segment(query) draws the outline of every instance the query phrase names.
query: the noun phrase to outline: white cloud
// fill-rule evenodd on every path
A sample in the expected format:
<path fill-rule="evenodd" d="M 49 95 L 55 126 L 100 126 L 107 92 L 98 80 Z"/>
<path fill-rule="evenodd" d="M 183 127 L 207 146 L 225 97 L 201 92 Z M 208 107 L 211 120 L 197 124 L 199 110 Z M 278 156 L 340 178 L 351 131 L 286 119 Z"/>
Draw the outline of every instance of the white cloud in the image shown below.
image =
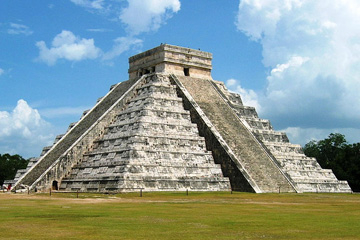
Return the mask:
<path fill-rule="evenodd" d="M 127 35 L 123 37 L 119 37 L 114 40 L 114 44 L 111 50 L 103 54 L 101 59 L 106 61 L 111 60 L 126 51 L 133 48 L 137 49 L 141 48 L 143 40 L 134 37 L 144 32 L 157 31 L 163 23 L 165 23 L 167 19 L 171 18 L 173 14 L 179 11 L 181 6 L 180 0 L 122 0 L 118 1 L 90 0 L 69 0 L 75 4 L 85 8 L 89 11 L 93 13 L 101 14 L 112 20 L 121 21 L 124 25 L 127 31 Z M 58 58 L 58 49 L 47 49 L 47 48 L 44 42 L 38 42 L 37 45 L 40 49 L 40 57 L 38 57 L 52 66 Z M 86 29 L 90 32 L 106 32 L 112 30 L 92 28 L 94 29 Z"/>
<path fill-rule="evenodd" d="M 354 128 L 331 128 L 327 129 L 315 128 L 306 128 L 294 127 L 290 127 L 282 130 L 280 130 L 286 132 L 290 142 L 302 145 L 303 146 L 307 143 L 313 140 L 318 141 L 327 138 L 330 134 L 331 133 L 340 133 L 345 135 L 346 140 L 350 143 L 359 142 L 360 129 Z"/>
<path fill-rule="evenodd" d="M 360 99 L 358 94 L 360 90 L 360 29 L 357 24 L 360 20 L 360 2 L 356 0 L 323 1 L 301 0 L 271 0 L 267 1 L 251 0 L 242 0 L 239 5 L 239 11 L 236 23 L 238 29 L 254 40 L 259 42 L 263 49 L 263 65 L 271 69 L 267 78 L 265 93 L 258 97 L 261 107 L 266 118 L 273 119 L 283 128 L 291 125 L 305 128 L 325 128 L 333 129 L 354 127 L 360 123 Z"/>
<path fill-rule="evenodd" d="M 4 71 L 1 67 L 0 69 L 0 77 L 3 73 L 4 75 Z"/>
<path fill-rule="evenodd" d="M 104 0 L 72 0 L 70 1 L 74 3 L 74 4 L 79 5 L 79 6 L 91 9 L 97 9 L 95 10 L 103 9 L 104 5 Z"/>
<path fill-rule="evenodd" d="M 10 27 L 7 31 L 8 34 L 16 35 L 21 34 L 23 34 L 27 36 L 33 34 L 33 31 L 30 30 L 29 27 L 26 26 L 21 24 L 14 23 L 10 23 Z"/>
<path fill-rule="evenodd" d="M 4 153 L 7 152 L 13 154 L 17 153 L 25 157 L 36 156 L 40 153 L 41 148 L 50 144 L 54 138 L 54 135 L 50 133 L 51 131 L 51 125 L 42 119 L 38 111 L 30 107 L 25 100 L 20 99 L 17 103 L 17 105 L 12 112 L 0 111 L 0 152 Z"/>
<path fill-rule="evenodd" d="M 168 18 L 172 16 L 172 13 L 175 13 L 179 11 L 181 5 L 179 0 L 128 0 L 128 7 L 122 9 L 121 13 L 119 17 L 122 22 L 127 25 L 130 35 L 136 35 L 143 32 L 156 31 Z"/>
<path fill-rule="evenodd" d="M 94 59 L 99 57 L 102 53 L 102 51 L 94 45 L 94 39 L 89 39 L 81 38 L 76 36 L 70 31 L 64 30 L 54 38 L 51 45 L 51 49 L 47 47 L 45 41 L 40 41 L 35 44 L 39 49 L 39 55 L 38 60 L 42 61 L 50 65 L 54 65 L 58 59 L 65 59 L 71 61 L 79 61 L 87 59 Z"/>
<path fill-rule="evenodd" d="M 310 59 L 306 58 L 305 58 L 297 56 L 293 56 L 287 63 L 283 64 L 277 64 L 276 67 L 271 70 L 271 75 L 278 75 L 280 78 L 280 75 L 288 69 L 292 67 L 299 67 L 304 63 Z"/>
<path fill-rule="evenodd" d="M 255 107 L 258 113 L 261 113 L 262 108 L 261 107 L 259 103 L 258 96 L 256 92 L 252 90 L 249 90 L 242 88 L 238 80 L 234 79 L 228 79 L 225 84 L 226 86 L 229 90 L 240 94 L 244 106 L 248 106 Z"/>
<path fill-rule="evenodd" d="M 229 79 L 226 81 L 226 85 L 228 88 L 231 87 L 235 86 L 237 84 L 237 80 L 233 79 Z"/>
<path fill-rule="evenodd" d="M 120 37 L 114 40 L 114 42 L 113 49 L 103 55 L 103 60 L 110 60 L 118 56 L 124 52 L 129 50 L 132 47 L 136 47 L 134 48 L 141 47 L 142 45 L 142 43 L 143 41 L 139 39 L 130 37 Z"/>
<path fill-rule="evenodd" d="M 89 109 L 92 108 L 88 106 L 88 107 L 81 106 L 79 107 L 63 107 L 47 109 L 41 109 L 40 111 L 41 115 L 47 118 L 56 118 L 68 116 L 81 116 L 85 109 Z"/>

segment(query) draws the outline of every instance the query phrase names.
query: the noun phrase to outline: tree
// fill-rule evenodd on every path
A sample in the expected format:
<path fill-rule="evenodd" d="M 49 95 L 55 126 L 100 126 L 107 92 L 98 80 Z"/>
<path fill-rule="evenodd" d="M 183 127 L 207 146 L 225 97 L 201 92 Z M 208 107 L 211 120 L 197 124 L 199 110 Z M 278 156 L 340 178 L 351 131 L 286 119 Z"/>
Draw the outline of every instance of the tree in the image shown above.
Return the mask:
<path fill-rule="evenodd" d="M 332 169 L 337 178 L 341 180 L 347 180 L 349 184 L 353 191 L 360 191 L 360 143 L 352 144 L 348 144 L 346 140 L 344 135 L 337 133 L 331 133 L 326 139 L 318 141 L 311 141 L 304 146 L 304 153 L 309 157 L 315 157 L 323 169 L 324 168 Z"/>
<path fill-rule="evenodd" d="M 14 179 L 16 173 L 18 169 L 23 169 L 27 167 L 29 160 L 24 159 L 24 158 L 19 155 L 15 155 L 5 154 L 1 155 L 0 153 L 0 185 L 4 184 L 4 180 L 9 180 Z"/>

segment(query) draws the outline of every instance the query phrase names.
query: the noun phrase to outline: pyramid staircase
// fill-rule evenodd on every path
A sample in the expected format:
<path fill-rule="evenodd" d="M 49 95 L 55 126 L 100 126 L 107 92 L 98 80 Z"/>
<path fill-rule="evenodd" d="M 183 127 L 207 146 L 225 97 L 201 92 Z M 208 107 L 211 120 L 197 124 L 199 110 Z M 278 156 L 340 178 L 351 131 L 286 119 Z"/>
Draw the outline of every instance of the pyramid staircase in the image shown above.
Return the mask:
<path fill-rule="evenodd" d="M 351 189 L 346 181 L 339 181 L 330 169 L 322 169 L 315 158 L 308 157 L 304 154 L 300 145 L 290 143 L 285 133 L 283 132 L 274 131 L 272 126 L 269 120 L 260 119 L 257 114 L 255 108 L 246 106 L 243 105 L 239 94 L 229 92 L 222 82 L 213 81 L 214 86 L 241 120 L 244 122 L 245 126 L 249 129 L 277 163 L 279 167 L 291 180 L 298 192 L 351 192 Z"/>
<path fill-rule="evenodd" d="M 243 105 L 240 95 L 229 92 L 222 82 L 213 81 L 210 74 L 212 54 L 196 50 L 164 44 L 130 58 L 129 80 L 112 86 L 109 92 L 104 97 L 100 98 L 92 109 L 85 111 L 78 122 L 70 124 L 66 133 L 56 137 L 53 145 L 43 149 L 40 158 L 32 160 L 26 170 L 19 171 L 14 188 L 28 186 L 30 190 L 46 191 L 50 188 L 65 191 L 116 192 L 143 191 L 219 191 L 234 190 L 260 193 L 273 192 L 352 192 L 346 181 L 338 181 L 331 170 L 322 169 L 315 159 L 307 157 L 303 154 L 301 147 L 290 143 L 285 133 L 274 131 L 269 121 L 259 118 L 254 108 Z"/>
<path fill-rule="evenodd" d="M 171 85 L 168 76 L 153 74 L 145 77 L 135 90 L 135 94 L 121 110 L 117 112 L 115 117 L 105 129 L 104 135 L 95 141 L 91 151 L 84 154 L 82 162 L 73 166 L 69 174 L 64 177 L 61 182 L 60 190 L 101 191 L 134 191 L 138 189 L 143 189 L 147 191 L 169 191 L 178 190 L 183 191 L 187 189 L 200 191 L 204 190 L 209 191 L 230 190 L 229 179 L 223 177 L 220 166 L 215 165 L 211 152 L 206 150 L 204 138 L 200 137 L 196 125 L 191 122 L 189 112 L 184 110 L 181 99 L 176 95 L 175 86 Z"/>

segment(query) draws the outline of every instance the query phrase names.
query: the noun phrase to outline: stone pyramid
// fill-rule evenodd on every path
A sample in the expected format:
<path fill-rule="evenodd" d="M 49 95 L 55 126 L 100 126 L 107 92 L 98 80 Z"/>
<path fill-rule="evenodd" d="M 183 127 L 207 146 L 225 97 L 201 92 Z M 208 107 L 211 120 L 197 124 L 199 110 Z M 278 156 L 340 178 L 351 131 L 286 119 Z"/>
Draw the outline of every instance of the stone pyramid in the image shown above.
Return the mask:
<path fill-rule="evenodd" d="M 314 158 L 309 158 L 304 155 L 300 146 L 289 143 L 285 133 L 274 131 L 269 121 L 258 118 L 255 108 L 243 106 L 240 95 L 228 91 L 222 82 L 211 80 L 212 54 L 205 52 L 171 45 L 164 44 L 129 58 L 129 80 L 112 86 L 108 94 L 99 100 L 93 108 L 85 112 L 79 121 L 70 125 L 66 133 L 57 137 L 53 145 L 45 148 L 39 158 L 31 162 L 31 166 L 17 176 L 15 187 L 27 186 L 32 190 L 46 191 L 50 188 L 64 191 L 113 192 L 143 191 L 223 191 L 234 190 L 260 193 L 267 192 L 352 192 L 347 182 L 337 180 L 331 170 L 322 169 Z"/>

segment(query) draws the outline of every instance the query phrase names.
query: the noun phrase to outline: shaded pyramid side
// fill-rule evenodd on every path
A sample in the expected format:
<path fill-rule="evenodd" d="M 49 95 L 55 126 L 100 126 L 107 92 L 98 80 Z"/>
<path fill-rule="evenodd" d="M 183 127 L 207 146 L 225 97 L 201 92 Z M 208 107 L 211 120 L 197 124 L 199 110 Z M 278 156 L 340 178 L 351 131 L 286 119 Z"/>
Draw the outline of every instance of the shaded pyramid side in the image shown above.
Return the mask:
<path fill-rule="evenodd" d="M 300 145 L 290 143 L 286 134 L 283 132 L 274 131 L 272 126 L 269 120 L 261 119 L 258 116 L 256 110 L 252 107 L 244 106 L 241 100 L 241 96 L 235 93 L 232 93 L 228 91 L 223 83 L 213 81 L 214 85 L 231 107 L 254 135 L 278 163 L 279 167 L 285 172 L 295 185 L 298 192 L 351 192 L 351 189 L 346 181 L 339 181 L 330 169 L 322 169 L 315 158 L 306 157 Z"/>
<path fill-rule="evenodd" d="M 207 139 L 214 139 L 207 145 L 211 146 L 214 144 L 214 148 L 219 149 L 223 153 L 217 154 L 216 161 L 222 162 L 226 166 L 232 165 L 231 171 L 225 176 L 230 176 L 237 172 L 241 173 L 251 187 L 252 191 L 259 193 L 270 192 L 295 192 L 295 187 L 291 181 L 278 166 L 274 159 L 271 158 L 266 150 L 246 127 L 233 110 L 223 98 L 213 85 L 213 80 L 209 78 L 195 78 L 187 76 L 172 75 L 173 80 L 176 82 L 185 99 L 189 100 L 190 109 L 193 109 L 194 115 L 196 115 L 195 120 L 198 124 L 203 125 L 203 133 Z M 238 182 L 234 185 L 234 189 L 239 189 L 241 191 L 250 189 L 246 186 Z M 220 149 L 215 145 L 221 145 Z M 228 161 L 229 157 L 232 160 Z M 211 149 L 216 153 L 217 151 Z"/>
<path fill-rule="evenodd" d="M 75 165 L 71 170 L 61 181 L 60 190 L 75 191 L 134 191 L 141 188 L 147 191 L 173 191 L 189 189 L 199 191 L 209 191 L 230 190 L 230 184 L 228 179 L 223 177 L 220 166 L 215 164 L 211 152 L 206 150 L 204 138 L 200 137 L 196 125 L 191 122 L 189 112 L 184 110 L 181 98 L 177 97 L 175 88 L 170 82 L 168 75 L 152 74 L 144 78 L 143 82 L 135 89 L 133 96 L 122 109 L 118 110 L 113 120 L 106 126 L 104 135 L 95 141 L 92 150 L 84 154 L 82 161 Z"/>

